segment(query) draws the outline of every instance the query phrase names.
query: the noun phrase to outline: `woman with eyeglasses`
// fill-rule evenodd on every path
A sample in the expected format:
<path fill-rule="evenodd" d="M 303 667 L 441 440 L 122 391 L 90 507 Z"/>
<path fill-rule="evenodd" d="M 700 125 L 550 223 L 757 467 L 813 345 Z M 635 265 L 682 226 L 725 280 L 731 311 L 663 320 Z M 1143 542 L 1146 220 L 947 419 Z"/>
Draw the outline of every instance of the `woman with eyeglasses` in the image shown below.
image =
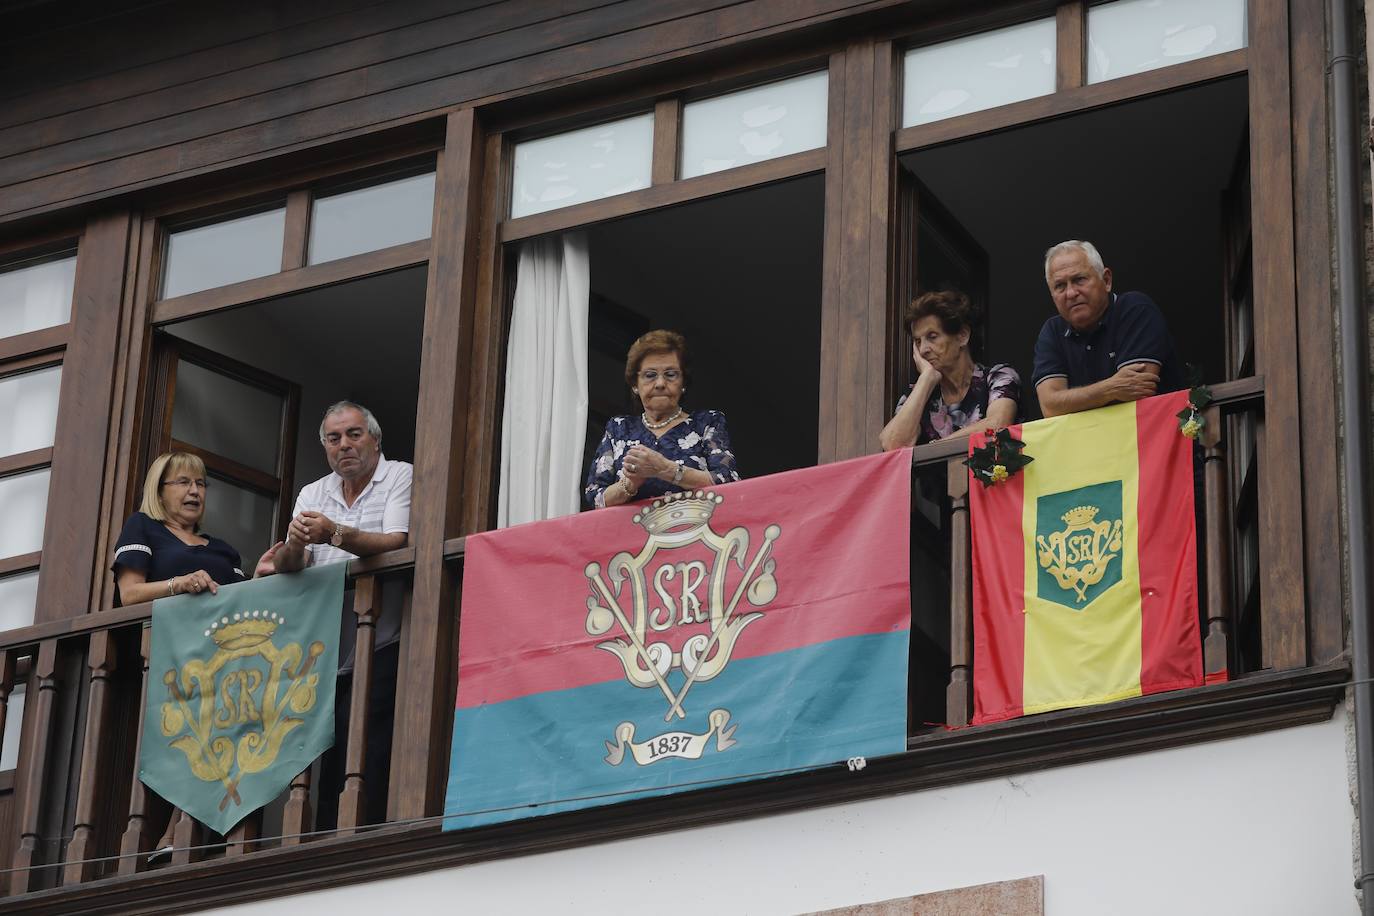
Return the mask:
<path fill-rule="evenodd" d="M 612 417 L 590 466 L 583 498 L 590 507 L 601 508 L 739 479 L 724 415 L 716 410 L 687 411 L 679 405 L 691 371 L 684 336 L 669 330 L 653 330 L 636 339 L 626 357 L 625 380 L 642 409 L 637 415 Z"/>
<path fill-rule="evenodd" d="M 170 452 L 155 458 L 146 476 L 141 506 L 126 522 L 117 542 L 112 567 L 116 583 L 116 607 L 182 594 L 216 593 L 220 586 L 245 580 L 239 553 L 229 543 L 199 532 L 206 505 L 206 470 L 200 457 L 186 452 Z M 261 569 L 265 560 L 270 568 L 273 546 L 258 563 Z"/>

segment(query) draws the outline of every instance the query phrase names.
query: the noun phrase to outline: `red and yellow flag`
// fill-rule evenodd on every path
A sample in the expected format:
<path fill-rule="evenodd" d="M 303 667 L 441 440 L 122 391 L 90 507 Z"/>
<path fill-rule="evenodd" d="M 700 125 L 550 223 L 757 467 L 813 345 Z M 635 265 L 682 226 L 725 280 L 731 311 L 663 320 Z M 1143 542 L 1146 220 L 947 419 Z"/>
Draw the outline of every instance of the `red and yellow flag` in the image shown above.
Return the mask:
<path fill-rule="evenodd" d="M 1005 481 L 988 488 L 971 480 L 974 611 L 974 724 L 981 724 L 1044 711 L 1104 703 L 1203 683 L 1198 617 L 1192 443 L 1179 432 L 1176 415 L 1187 403 L 1186 390 L 1011 428 L 1034 461 Z M 985 436 L 977 434 L 970 447 L 983 446 Z"/>

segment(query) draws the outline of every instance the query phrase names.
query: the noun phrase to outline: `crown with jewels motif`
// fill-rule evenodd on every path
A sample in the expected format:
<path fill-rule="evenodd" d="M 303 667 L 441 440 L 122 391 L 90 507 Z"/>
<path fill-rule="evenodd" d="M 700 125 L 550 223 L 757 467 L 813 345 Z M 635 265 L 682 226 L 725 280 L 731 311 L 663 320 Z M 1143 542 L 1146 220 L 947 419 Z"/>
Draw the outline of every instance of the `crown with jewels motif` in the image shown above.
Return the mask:
<path fill-rule="evenodd" d="M 1060 518 L 1071 527 L 1080 527 L 1092 524 L 1100 508 L 1093 506 L 1079 506 L 1071 509 Z"/>
<path fill-rule="evenodd" d="M 255 610 L 234 613 L 231 618 L 226 616 L 214 621 L 204 633 L 206 637 L 212 639 L 221 649 L 234 650 L 251 648 L 271 638 L 278 626 L 285 624 L 285 618 L 276 613 L 263 610 Z"/>
<path fill-rule="evenodd" d="M 722 496 L 698 490 L 673 493 L 654 500 L 650 506 L 633 517 L 634 522 L 641 525 L 650 535 L 662 535 L 682 529 L 693 530 L 704 526 L 708 523 L 715 508 L 725 500 Z"/>

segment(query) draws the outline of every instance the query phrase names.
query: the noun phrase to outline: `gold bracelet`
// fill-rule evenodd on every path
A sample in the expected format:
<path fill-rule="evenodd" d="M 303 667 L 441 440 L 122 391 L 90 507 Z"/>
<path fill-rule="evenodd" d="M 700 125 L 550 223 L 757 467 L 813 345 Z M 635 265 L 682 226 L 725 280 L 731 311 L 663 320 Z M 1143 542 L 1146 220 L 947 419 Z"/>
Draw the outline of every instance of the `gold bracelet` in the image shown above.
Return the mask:
<path fill-rule="evenodd" d="M 620 485 L 623 491 L 629 499 L 633 499 L 637 493 L 637 489 L 631 489 L 627 478 L 621 478 Z"/>
<path fill-rule="evenodd" d="M 167 581 L 169 596 L 174 596 L 177 594 L 174 588 L 173 584 L 175 577 L 171 577 Z"/>

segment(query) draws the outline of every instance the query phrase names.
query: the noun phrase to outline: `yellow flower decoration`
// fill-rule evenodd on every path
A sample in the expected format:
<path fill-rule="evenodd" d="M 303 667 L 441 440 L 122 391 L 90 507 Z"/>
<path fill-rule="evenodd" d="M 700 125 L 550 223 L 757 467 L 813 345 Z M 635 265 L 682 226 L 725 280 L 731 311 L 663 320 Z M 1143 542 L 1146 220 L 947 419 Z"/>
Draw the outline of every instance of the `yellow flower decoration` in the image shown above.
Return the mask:
<path fill-rule="evenodd" d="M 991 471 L 991 479 L 995 482 L 1001 482 L 1006 480 L 1009 476 L 1007 468 L 1001 464 L 995 464 Z"/>
<path fill-rule="evenodd" d="M 1189 419 L 1181 426 L 1181 431 L 1184 436 L 1190 439 L 1196 439 L 1200 432 L 1202 425 L 1195 419 Z"/>

